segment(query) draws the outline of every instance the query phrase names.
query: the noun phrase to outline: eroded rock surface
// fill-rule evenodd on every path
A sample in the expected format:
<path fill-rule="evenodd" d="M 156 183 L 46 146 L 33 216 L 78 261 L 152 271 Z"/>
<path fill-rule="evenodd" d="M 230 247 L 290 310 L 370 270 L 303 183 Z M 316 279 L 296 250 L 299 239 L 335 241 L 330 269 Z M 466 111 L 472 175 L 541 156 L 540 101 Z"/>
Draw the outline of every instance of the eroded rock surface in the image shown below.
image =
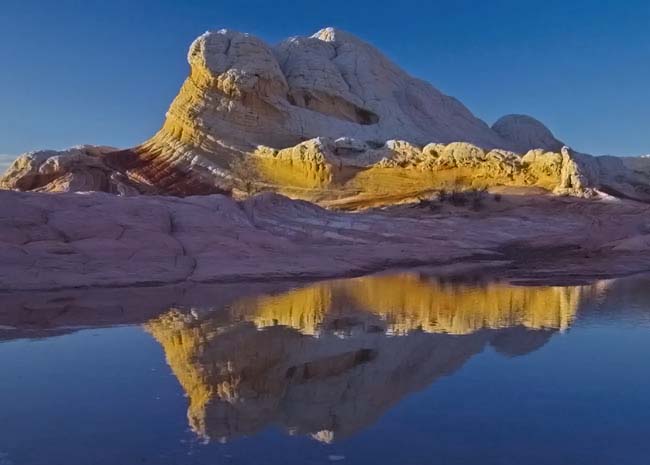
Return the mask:
<path fill-rule="evenodd" d="M 513 114 L 504 116 L 498 120 L 492 125 L 492 129 L 502 137 L 510 142 L 513 150 L 523 153 L 533 148 L 542 149 L 547 151 L 558 152 L 565 144 L 555 138 L 549 129 L 542 123 L 534 118 L 527 115 L 517 115 Z"/>
<path fill-rule="evenodd" d="M 205 182 L 171 168 L 154 176 L 145 160 L 138 158 L 133 150 L 120 151 L 114 148 L 85 145 L 61 151 L 48 150 L 25 153 L 17 158 L 0 178 L 0 189 L 40 192 L 105 192 L 125 196 L 144 194 L 162 194 L 183 195 L 191 192 L 197 195 L 222 193 L 227 192 L 217 187 L 213 182 Z"/>
<path fill-rule="evenodd" d="M 120 286 L 178 282 L 186 280 L 195 282 L 328 277 L 398 266 L 443 263 L 480 257 L 519 259 L 532 268 L 535 262 L 526 259 L 528 251 L 546 247 L 560 248 L 553 258 L 572 257 L 573 267 L 584 266 L 599 269 L 597 257 L 607 257 L 609 273 L 616 273 L 618 258 L 626 264 L 631 255 L 636 264 L 624 271 L 642 270 L 650 231 L 647 221 L 648 206 L 623 200 L 597 201 L 555 197 L 488 199 L 480 212 L 462 207 L 446 207 L 437 212 L 411 208 L 349 213 L 329 211 L 312 204 L 268 193 L 240 202 L 221 195 L 187 197 L 157 196 L 121 197 L 103 193 L 74 194 L 70 193 L 54 194 L 0 191 L 0 289 L 45 289 L 86 286 Z M 514 244 L 523 244 L 511 256 L 506 250 Z M 582 257 L 590 257 L 589 263 L 582 263 Z"/>
<path fill-rule="evenodd" d="M 246 186 L 258 190 L 270 190 L 336 207 L 332 201 L 346 199 L 359 206 L 403 201 L 443 187 L 537 186 L 560 194 L 591 195 L 596 190 L 649 201 L 650 195 L 648 168 L 638 169 L 642 161 L 596 157 L 580 154 L 564 147 L 542 123 L 526 115 L 507 115 L 489 127 L 453 97 L 446 96 L 428 83 L 408 75 L 369 44 L 343 31 L 327 27 L 310 37 L 292 37 L 273 47 L 249 34 L 226 30 L 207 32 L 193 42 L 188 53 L 190 73 L 166 115 L 165 123 L 158 133 L 138 147 L 120 151 L 87 146 L 62 152 L 40 152 L 23 155 L 0 180 L 0 188 L 43 191 L 102 191 L 127 195 L 136 193 L 186 195 L 221 193 Z"/>

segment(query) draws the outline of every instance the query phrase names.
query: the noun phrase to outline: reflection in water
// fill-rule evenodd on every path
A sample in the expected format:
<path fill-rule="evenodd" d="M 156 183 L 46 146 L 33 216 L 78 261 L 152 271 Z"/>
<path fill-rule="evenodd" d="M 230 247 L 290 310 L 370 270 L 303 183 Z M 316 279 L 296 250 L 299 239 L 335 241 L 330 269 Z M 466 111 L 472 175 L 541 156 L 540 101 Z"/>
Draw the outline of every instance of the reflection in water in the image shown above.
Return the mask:
<path fill-rule="evenodd" d="M 582 291 L 581 287 L 521 287 L 497 283 L 473 286 L 424 280 L 413 274 L 375 276 L 327 282 L 275 296 L 257 298 L 244 300 L 235 305 L 235 314 L 255 322 L 258 327 L 265 327 L 279 324 L 297 329 L 303 334 L 316 335 L 353 311 L 356 316 L 365 315 L 365 319 L 373 319 L 390 334 L 404 334 L 417 329 L 433 333 L 467 334 L 483 328 L 500 328 L 520 325 L 535 329 L 549 328 L 562 330 L 567 328 L 573 319 Z"/>
<path fill-rule="evenodd" d="M 256 432 L 271 425 L 282 425 L 292 434 L 310 435 L 319 441 L 330 442 L 349 435 L 371 424 L 405 395 L 424 388 L 440 377 L 454 372 L 487 345 L 508 356 L 522 355 L 538 349 L 556 332 L 568 328 L 582 303 L 597 297 L 607 282 L 571 287 L 522 287 L 498 283 L 471 286 L 423 279 L 413 273 L 330 281 L 275 295 L 241 299 L 218 311 L 173 309 L 146 324 L 146 328 L 163 346 L 169 364 L 189 397 L 188 419 L 195 432 L 207 439 L 227 440 Z"/>

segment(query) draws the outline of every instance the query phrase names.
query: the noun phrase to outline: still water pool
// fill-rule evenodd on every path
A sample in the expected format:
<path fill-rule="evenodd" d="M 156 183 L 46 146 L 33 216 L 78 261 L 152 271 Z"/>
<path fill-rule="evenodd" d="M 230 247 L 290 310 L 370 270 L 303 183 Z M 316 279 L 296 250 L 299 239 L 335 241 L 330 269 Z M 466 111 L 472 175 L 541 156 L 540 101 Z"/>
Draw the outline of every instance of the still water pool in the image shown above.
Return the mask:
<path fill-rule="evenodd" d="M 572 286 L 521 286 L 500 282 L 438 280 L 411 272 L 332 281 L 288 287 L 228 285 L 197 289 L 97 291 L 0 297 L 5 303 L 0 313 L 0 465 L 259 464 L 568 464 L 644 465 L 650 463 L 650 277 L 641 276 Z"/>

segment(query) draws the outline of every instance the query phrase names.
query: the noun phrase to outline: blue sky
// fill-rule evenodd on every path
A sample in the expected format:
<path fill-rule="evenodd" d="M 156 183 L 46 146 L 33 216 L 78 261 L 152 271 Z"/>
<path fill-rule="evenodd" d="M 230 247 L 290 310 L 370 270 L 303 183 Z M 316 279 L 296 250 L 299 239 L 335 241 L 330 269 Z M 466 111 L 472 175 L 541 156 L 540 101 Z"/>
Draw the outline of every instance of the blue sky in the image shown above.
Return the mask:
<path fill-rule="evenodd" d="M 650 1 L 586 1 L 411 1 L 346 0 L 312 1 L 128 0 L 2 0 L 0 19 L 0 154 L 14 154 L 39 148 L 60 148 L 83 143 L 103 144 L 124 147 L 137 144 L 152 135 L 161 126 L 165 112 L 187 74 L 186 50 L 193 39 L 206 30 L 228 28 L 250 32 L 272 43 L 291 35 L 305 35 L 330 25 L 350 31 L 374 44 L 410 73 L 427 80 L 442 91 L 456 97 L 489 124 L 506 113 L 526 113 L 537 117 L 574 148 L 596 154 L 636 155 L 650 153 Z"/>
<path fill-rule="evenodd" d="M 13 155 L 1 154 L 0 155 L 0 175 L 7 169 L 14 157 Z"/>

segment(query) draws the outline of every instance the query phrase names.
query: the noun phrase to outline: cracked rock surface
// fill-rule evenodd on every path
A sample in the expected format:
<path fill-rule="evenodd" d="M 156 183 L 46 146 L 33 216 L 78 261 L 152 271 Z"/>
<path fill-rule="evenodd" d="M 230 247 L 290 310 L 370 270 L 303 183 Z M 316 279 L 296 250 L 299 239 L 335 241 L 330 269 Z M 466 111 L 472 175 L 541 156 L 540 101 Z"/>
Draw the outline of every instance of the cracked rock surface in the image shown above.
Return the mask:
<path fill-rule="evenodd" d="M 239 202 L 221 195 L 180 198 L 165 196 L 122 197 L 101 193 L 77 194 L 42 194 L 0 191 L 0 290 L 49 289 L 91 286 L 122 286 L 173 283 L 187 280 L 197 282 L 313 278 L 357 274 L 391 267 L 446 263 L 483 257 L 516 260 L 539 248 L 551 247 L 560 251 L 552 254 L 555 259 L 573 253 L 573 267 L 595 273 L 599 266 L 598 256 L 610 257 L 609 271 L 615 274 L 644 269 L 643 253 L 648 249 L 650 238 L 647 222 L 648 206 L 630 201 L 595 201 L 553 197 L 525 198 L 508 198 L 488 204 L 485 211 L 475 212 L 465 209 L 432 213 L 420 209 L 400 208 L 352 213 L 329 211 L 309 203 L 267 193 Z M 590 257 L 590 265 L 580 262 L 584 256 Z M 506 248 L 524 243 L 511 253 Z M 617 268 L 616 258 L 623 264 Z"/>

